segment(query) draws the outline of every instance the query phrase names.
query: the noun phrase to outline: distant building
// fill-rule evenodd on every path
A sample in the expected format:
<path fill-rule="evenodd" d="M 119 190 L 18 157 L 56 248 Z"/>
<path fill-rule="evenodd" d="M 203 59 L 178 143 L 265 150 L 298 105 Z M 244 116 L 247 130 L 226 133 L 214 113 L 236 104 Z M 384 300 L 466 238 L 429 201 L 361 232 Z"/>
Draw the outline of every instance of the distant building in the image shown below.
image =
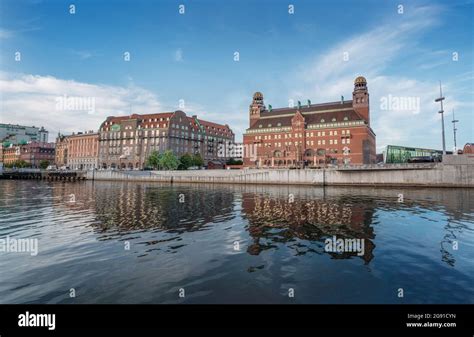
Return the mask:
<path fill-rule="evenodd" d="M 15 163 L 16 161 L 20 160 L 20 146 L 9 145 L 8 147 L 3 147 L 3 160 L 4 166 L 10 165 Z"/>
<path fill-rule="evenodd" d="M 44 160 L 48 161 L 50 164 L 54 163 L 55 157 L 55 143 L 39 142 L 31 142 L 24 145 L 20 145 L 20 160 L 26 161 L 31 167 L 38 168 L 40 167 L 40 163 Z"/>
<path fill-rule="evenodd" d="M 440 150 L 428 149 L 402 146 L 388 145 L 383 153 L 383 163 L 407 163 L 411 158 L 418 157 L 431 157 L 434 159 L 438 159 L 442 157 L 442 151 Z"/>
<path fill-rule="evenodd" d="M 99 136 L 97 132 L 89 131 L 90 132 L 73 134 L 66 138 L 67 146 L 67 166 L 72 169 L 86 170 L 87 169 L 94 169 L 98 168 L 99 142 Z"/>
<path fill-rule="evenodd" d="M 25 144 L 29 142 L 33 142 L 48 143 L 48 131 L 45 130 L 44 127 L 38 128 L 34 126 L 26 126 L 10 124 L 0 124 L 0 142 L 6 146 L 11 144 L 16 145 L 20 145 Z"/>
<path fill-rule="evenodd" d="M 68 144 L 67 140 L 68 142 L 67 136 L 63 135 L 62 135 L 58 133 L 56 140 L 55 159 L 55 163 L 57 167 L 62 167 L 67 166 Z"/>
<path fill-rule="evenodd" d="M 319 166 L 327 164 L 359 164 L 376 163 L 376 136 L 370 126 L 369 97 L 366 78 L 360 76 L 355 79 L 352 100 L 327 103 L 313 104 L 308 100 L 308 105 L 302 105 L 298 101 L 298 106 L 294 107 L 273 109 L 270 105 L 268 109 L 264 104 L 262 93 L 258 92 L 254 94 L 252 103 L 249 108 L 249 126 L 244 135 L 244 165 L 248 167 L 276 167 L 307 166 Z"/>
<path fill-rule="evenodd" d="M 59 134 L 56 140 L 56 149 L 55 162 L 58 167 L 63 167 L 65 166 L 71 169 L 85 170 L 90 169 L 95 169 L 99 167 L 98 163 L 99 145 L 98 139 L 99 137 L 98 133 L 93 131 L 89 131 L 87 132 L 79 132 L 67 136 Z"/>
<path fill-rule="evenodd" d="M 222 161 L 216 160 L 209 160 L 207 164 L 207 169 L 223 169 L 224 167 L 224 163 L 223 165 Z"/>
<path fill-rule="evenodd" d="M 55 143 L 39 142 L 28 142 L 30 143 L 19 145 L 11 145 L 3 149 L 3 161 L 5 165 L 9 165 L 13 164 L 18 161 L 24 161 L 31 167 L 36 168 L 40 168 L 40 163 L 44 160 L 48 161 L 50 164 L 54 163 L 55 157 Z"/>
<path fill-rule="evenodd" d="M 474 143 L 466 143 L 463 149 L 463 154 L 474 154 Z"/>
<path fill-rule="evenodd" d="M 200 154 L 206 164 L 212 160 L 222 160 L 226 158 L 219 158 L 219 148 L 226 142 L 234 142 L 234 134 L 228 125 L 219 124 L 199 119 L 195 116 L 189 117 L 183 111 L 179 111 L 151 114 L 135 114 L 127 116 L 110 116 L 101 125 L 99 131 L 99 167 L 104 168 L 141 169 L 145 167 L 147 158 L 155 150 L 161 153 L 170 150 L 178 157 L 186 153 L 191 154 Z"/>

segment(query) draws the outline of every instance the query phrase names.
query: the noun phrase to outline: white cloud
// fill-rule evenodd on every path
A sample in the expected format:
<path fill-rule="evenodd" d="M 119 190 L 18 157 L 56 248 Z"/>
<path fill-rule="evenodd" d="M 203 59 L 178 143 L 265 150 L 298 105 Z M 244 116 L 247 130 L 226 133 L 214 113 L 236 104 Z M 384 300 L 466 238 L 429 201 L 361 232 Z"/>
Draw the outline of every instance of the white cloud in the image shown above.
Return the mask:
<path fill-rule="evenodd" d="M 21 74 L 10 74 L 2 72 L 0 76 L 0 113 L 2 122 L 28 125 L 43 126 L 50 131 L 50 142 L 59 130 L 63 133 L 69 133 L 87 130 L 96 130 L 108 115 L 128 115 L 132 110 L 132 113 L 151 113 L 163 111 L 163 107 L 154 93 L 132 84 L 127 87 L 112 86 L 99 84 L 92 84 L 60 79 L 50 76 L 27 75 Z M 77 110 L 57 109 L 57 102 L 60 97 L 71 97 L 83 99 L 93 98 L 96 107 L 92 113 L 84 109 Z"/>
<path fill-rule="evenodd" d="M 414 8 L 376 28 L 339 43 L 308 65 L 303 65 L 294 83 L 302 82 L 303 86 L 294 88 L 289 97 L 302 100 L 317 97 L 317 102 L 336 101 L 343 95 L 350 100 L 346 95 L 352 93 L 354 78 L 361 74 L 367 78 L 370 97 L 371 125 L 377 135 L 377 151 L 390 144 L 440 148 L 440 116 L 437 112 L 440 106 L 433 102 L 439 94 L 438 83 L 424 78 L 416 78 L 412 75 L 391 74 L 388 70 L 391 66 L 400 64 L 407 56 L 417 51 L 417 45 L 424 32 L 438 24 L 440 8 L 434 6 Z M 382 110 L 380 99 L 389 95 L 406 98 L 413 97 L 419 99 L 420 110 L 416 112 L 409 110 Z M 445 51 L 437 51 L 427 54 L 430 63 L 425 65 L 425 69 L 437 66 L 433 63 L 437 56 L 444 58 L 448 56 Z M 465 104 L 456 99 L 455 95 L 447 95 L 446 101 L 450 109 Z M 449 93 L 449 88 L 454 89 L 448 80 L 442 85 Z M 345 51 L 349 57 L 347 61 L 343 59 Z"/>
<path fill-rule="evenodd" d="M 10 38 L 14 36 L 14 32 L 13 31 L 2 28 L 0 28 L 0 40 L 5 39 L 6 39 Z"/>
<path fill-rule="evenodd" d="M 93 55 L 93 53 L 89 51 L 85 50 L 72 50 L 72 54 L 73 54 L 77 56 L 82 59 L 88 59 L 92 57 Z"/>
<path fill-rule="evenodd" d="M 181 48 L 180 48 L 175 51 L 175 53 L 174 58 L 176 62 L 182 62 L 183 60 L 183 53 Z"/>

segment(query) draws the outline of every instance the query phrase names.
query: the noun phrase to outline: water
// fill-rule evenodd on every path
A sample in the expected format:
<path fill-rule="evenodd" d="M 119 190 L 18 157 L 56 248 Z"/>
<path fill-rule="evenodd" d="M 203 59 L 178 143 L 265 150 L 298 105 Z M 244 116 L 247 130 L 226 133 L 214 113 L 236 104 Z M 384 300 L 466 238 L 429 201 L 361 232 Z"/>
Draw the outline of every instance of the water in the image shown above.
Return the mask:
<path fill-rule="evenodd" d="M 238 185 L 199 185 L 195 184 L 165 185 L 149 183 L 105 182 L 83 182 L 0 181 L 0 238 L 38 238 L 39 252 L 35 257 L 28 253 L 0 252 L 0 303 L 474 303 L 474 189 L 406 189 L 338 188 Z M 325 250 L 325 239 L 335 237 L 364 239 L 364 253 L 351 252 L 332 253 Z M 403 193 L 403 202 L 399 202 L 399 193 Z M 403 297 L 398 297 L 399 289 L 403 289 Z M 183 289 L 185 298 L 178 297 Z M 72 288 L 76 297 L 70 297 Z"/>

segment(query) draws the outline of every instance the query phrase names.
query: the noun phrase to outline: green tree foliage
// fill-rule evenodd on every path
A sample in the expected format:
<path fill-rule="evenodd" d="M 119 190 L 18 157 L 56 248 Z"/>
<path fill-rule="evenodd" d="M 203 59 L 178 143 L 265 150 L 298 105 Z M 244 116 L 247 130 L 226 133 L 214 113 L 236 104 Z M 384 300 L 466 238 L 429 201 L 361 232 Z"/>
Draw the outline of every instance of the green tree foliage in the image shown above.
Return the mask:
<path fill-rule="evenodd" d="M 230 158 L 227 162 L 226 164 L 229 165 L 242 165 L 243 163 L 243 161 L 241 160 L 235 160 L 234 158 Z"/>
<path fill-rule="evenodd" d="M 41 160 L 39 164 L 39 167 L 42 169 L 46 169 L 49 165 L 49 161 L 47 160 Z"/>
<path fill-rule="evenodd" d="M 176 170 L 178 167 L 180 163 L 178 159 L 173 153 L 171 150 L 168 150 L 164 152 L 162 156 L 159 160 L 159 167 L 165 170 Z"/>
<path fill-rule="evenodd" d="M 30 166 L 30 164 L 23 160 L 18 160 L 13 163 L 3 165 L 6 167 L 4 168 L 14 168 L 12 167 L 19 168 L 26 168 Z"/>
<path fill-rule="evenodd" d="M 192 166 L 194 166 L 194 162 L 193 158 L 190 154 L 186 153 L 187 154 L 182 155 L 180 159 L 180 169 L 184 169 L 185 170 Z"/>
<path fill-rule="evenodd" d="M 200 154 L 195 154 L 193 157 L 193 165 L 191 166 L 196 166 L 200 167 L 204 166 L 204 161 L 201 156 Z"/>
<path fill-rule="evenodd" d="M 157 152 L 159 151 L 154 150 L 149 156 L 146 161 L 146 165 L 156 170 L 157 169 L 159 169 L 160 161 L 160 159 L 161 155 Z"/>

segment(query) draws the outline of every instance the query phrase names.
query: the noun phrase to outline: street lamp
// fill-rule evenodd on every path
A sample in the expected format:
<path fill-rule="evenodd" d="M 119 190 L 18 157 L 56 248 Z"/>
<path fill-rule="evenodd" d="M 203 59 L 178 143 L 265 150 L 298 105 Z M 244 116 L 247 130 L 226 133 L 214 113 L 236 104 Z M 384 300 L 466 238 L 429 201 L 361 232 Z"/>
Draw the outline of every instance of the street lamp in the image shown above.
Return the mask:
<path fill-rule="evenodd" d="M 443 151 L 443 155 L 446 155 L 445 138 L 444 119 L 444 117 L 443 112 L 444 114 L 443 105 L 443 99 L 444 101 L 445 97 L 443 97 L 442 93 L 441 80 L 440 83 L 440 97 L 436 99 L 435 98 L 435 102 L 440 102 L 440 110 L 441 111 L 437 112 L 441 114 L 442 128 L 442 141 Z"/>
<path fill-rule="evenodd" d="M 460 121 L 458 120 L 456 120 L 454 114 L 454 108 L 453 110 L 453 121 L 452 119 L 453 127 L 454 143 L 454 154 L 457 154 L 457 151 L 456 136 L 457 127 L 456 129 L 456 123 Z"/>

